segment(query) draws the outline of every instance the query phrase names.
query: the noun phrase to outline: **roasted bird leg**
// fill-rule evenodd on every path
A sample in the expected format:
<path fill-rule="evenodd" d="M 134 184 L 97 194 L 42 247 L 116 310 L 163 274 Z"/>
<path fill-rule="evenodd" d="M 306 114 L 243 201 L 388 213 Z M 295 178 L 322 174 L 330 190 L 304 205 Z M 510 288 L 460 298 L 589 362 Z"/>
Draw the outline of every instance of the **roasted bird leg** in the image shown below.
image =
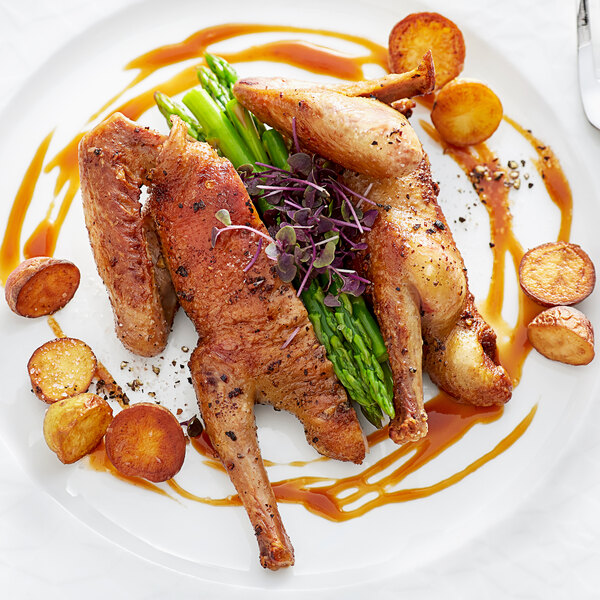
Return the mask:
<path fill-rule="evenodd" d="M 375 98 L 387 104 L 391 104 L 400 99 L 405 99 L 430 93 L 435 89 L 435 70 L 431 52 L 429 50 L 415 69 L 402 73 L 392 73 L 379 78 L 339 84 L 319 84 L 314 82 L 284 78 L 261 77 L 257 78 L 246 78 L 240 81 L 234 91 L 241 96 L 252 88 L 262 88 L 266 89 L 275 88 L 288 91 L 335 92 L 352 97 L 358 97 Z"/>
<path fill-rule="evenodd" d="M 233 224 L 250 227 L 268 236 L 232 164 L 220 157 L 206 144 L 192 142 L 186 135 L 186 126 L 176 119 L 169 138 L 163 145 L 153 177 L 149 206 L 179 301 L 199 332 L 199 343 L 190 361 L 193 382 L 207 431 L 248 513 L 258 540 L 261 564 L 273 570 L 293 564 L 293 551 L 284 529 L 259 451 L 252 408 L 255 402 L 265 402 L 294 413 L 304 425 L 307 441 L 321 453 L 342 460 L 361 462 L 365 456 L 366 444 L 356 416 L 315 335 L 306 311 L 292 287 L 279 279 L 271 262 L 262 251 L 250 270 L 244 271 L 256 251 L 261 236 L 247 230 L 226 231 L 220 235 L 214 248 L 211 243 L 212 228 L 220 225 L 215 216 L 217 210 L 228 209 Z"/>
<path fill-rule="evenodd" d="M 511 380 L 498 362 L 495 334 L 479 314 L 469 291 L 464 264 L 437 200 L 438 187 L 432 180 L 428 160 L 426 156 L 417 170 L 409 176 L 376 181 L 347 171 L 344 183 L 362 193 L 372 184 L 369 197 L 380 205 L 380 216 L 366 237 L 369 248 L 358 261 L 358 269 L 372 282 L 371 291 L 373 305 L 384 335 L 394 377 L 396 418 L 390 423 L 390 437 L 398 443 L 417 440 L 427 433 L 426 415 L 422 399 L 421 361 L 435 383 L 460 401 L 478 405 L 502 404 L 510 398 L 512 390 Z"/>
<path fill-rule="evenodd" d="M 421 145 L 414 131 L 404 116 L 389 106 L 372 98 L 353 97 L 329 90 L 313 90 L 302 87 L 302 82 L 284 82 L 280 79 L 259 78 L 240 80 L 234 85 L 235 97 L 262 121 L 291 137 L 295 131 L 303 146 L 350 169 L 375 177 L 388 177 L 408 174 L 417 167 L 423 156 Z"/>
<path fill-rule="evenodd" d="M 79 146 L 80 176 L 85 220 L 98 271 L 107 288 L 114 314 L 117 335 L 127 349 L 142 356 L 152 356 L 162 351 L 166 345 L 177 304 L 169 275 L 161 258 L 152 221 L 141 216 L 140 188 L 147 180 L 147 172 L 155 166 L 159 149 L 165 138 L 157 133 L 140 127 L 120 114 L 112 116 L 83 137 Z"/>

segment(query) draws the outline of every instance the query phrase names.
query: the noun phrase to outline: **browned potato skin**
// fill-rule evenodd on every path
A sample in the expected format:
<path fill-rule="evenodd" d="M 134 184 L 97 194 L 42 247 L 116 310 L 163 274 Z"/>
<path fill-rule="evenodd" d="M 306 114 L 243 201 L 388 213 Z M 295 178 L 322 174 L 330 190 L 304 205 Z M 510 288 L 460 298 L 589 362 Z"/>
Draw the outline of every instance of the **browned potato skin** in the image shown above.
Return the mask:
<path fill-rule="evenodd" d="M 94 354 L 87 344 L 78 339 L 64 337 L 47 342 L 34 351 L 27 365 L 33 391 L 39 399 L 50 404 L 66 398 L 86 392 L 94 376 L 97 365 L 97 360 Z"/>
<path fill-rule="evenodd" d="M 566 306 L 555 306 L 540 313 L 528 326 L 528 338 L 534 348 L 543 355 L 549 359 L 572 365 L 587 365 L 593 360 L 595 354 L 594 347 L 594 334 L 592 325 L 585 315 L 575 308 Z"/>
<path fill-rule="evenodd" d="M 47 257 L 34 257 L 23 262 L 10 274 L 6 281 L 5 296 L 8 305 L 13 312 L 21 316 L 31 318 L 53 314 L 64 307 L 71 299 L 78 288 L 80 280 L 80 272 L 76 265 L 69 261 Z"/>
<path fill-rule="evenodd" d="M 421 58 L 429 49 L 432 53 L 435 70 L 435 89 L 439 89 L 451 80 L 459 75 L 463 68 L 465 57 L 465 45 L 462 33 L 455 23 L 438 13 L 423 12 L 410 14 L 395 25 L 390 34 L 388 46 L 389 56 L 389 65 L 391 73 L 399 73 L 413 69 L 418 65 Z"/>
<path fill-rule="evenodd" d="M 562 305 L 571 305 L 581 302 L 591 294 L 595 286 L 596 276 L 593 262 L 584 250 L 576 244 L 561 241 L 543 244 L 528 251 L 522 258 L 519 268 L 519 282 L 524 293 L 535 302 L 546 307 Z"/>
<path fill-rule="evenodd" d="M 464 146 L 480 143 L 488 139 L 497 129 L 502 119 L 503 113 L 503 107 L 498 97 L 488 86 L 481 82 L 469 79 L 455 79 L 442 88 L 438 93 L 431 112 L 431 118 L 434 125 L 444 140 L 451 144 L 458 146 Z"/>
<path fill-rule="evenodd" d="M 51 405 L 46 413 L 43 426 L 44 437 L 48 446 L 64 464 L 71 464 L 89 453 L 96 447 L 103 437 L 113 417 L 113 412 L 110 406 L 103 398 L 91 393 L 84 393 L 57 402 Z"/>
<path fill-rule="evenodd" d="M 180 469 L 184 461 L 186 449 L 185 437 L 180 425 L 174 415 L 166 408 L 150 403 L 139 403 L 123 410 L 114 418 L 106 433 L 105 442 L 107 456 L 118 471 L 127 476 L 141 477 L 153 482 L 161 482 L 172 478 Z"/>

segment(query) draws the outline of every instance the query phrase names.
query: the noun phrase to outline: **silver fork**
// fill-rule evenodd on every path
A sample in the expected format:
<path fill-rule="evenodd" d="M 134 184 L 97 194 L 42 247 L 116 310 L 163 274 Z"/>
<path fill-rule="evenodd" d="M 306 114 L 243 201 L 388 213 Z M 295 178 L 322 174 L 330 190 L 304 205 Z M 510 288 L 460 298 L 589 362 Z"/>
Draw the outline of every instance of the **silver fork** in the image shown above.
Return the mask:
<path fill-rule="evenodd" d="M 577 22 L 578 40 L 579 80 L 581 95 L 585 113 L 588 119 L 596 128 L 600 129 L 600 80 L 596 73 L 594 61 L 592 33 L 592 29 L 590 19 L 590 12 L 588 9 L 588 0 L 580 0 Z"/>

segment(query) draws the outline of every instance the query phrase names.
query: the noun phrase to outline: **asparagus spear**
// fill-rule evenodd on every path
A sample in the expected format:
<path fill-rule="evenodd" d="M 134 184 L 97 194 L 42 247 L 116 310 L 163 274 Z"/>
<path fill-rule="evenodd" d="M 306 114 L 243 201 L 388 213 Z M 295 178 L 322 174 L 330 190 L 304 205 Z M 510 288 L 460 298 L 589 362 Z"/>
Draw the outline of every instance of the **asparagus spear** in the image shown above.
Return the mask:
<path fill-rule="evenodd" d="M 287 160 L 289 155 L 289 151 L 281 134 L 276 129 L 268 129 L 262 135 L 262 143 L 270 159 L 269 164 L 282 169 L 288 169 L 289 167 Z"/>
<path fill-rule="evenodd" d="M 231 90 L 238 78 L 237 73 L 231 64 L 222 58 L 205 51 L 204 57 L 210 69 L 215 75 L 221 84 Z"/>
<path fill-rule="evenodd" d="M 155 101 L 161 113 L 166 119 L 170 128 L 172 125 L 170 116 L 175 115 L 179 117 L 188 124 L 188 134 L 196 139 L 200 141 L 205 141 L 205 137 L 203 133 L 202 127 L 198 121 L 188 112 L 184 106 L 171 99 L 169 96 L 157 91 L 154 95 Z"/>
<path fill-rule="evenodd" d="M 194 88 L 183 97 L 183 102 L 201 124 L 206 133 L 207 140 L 215 143 L 226 157 L 230 160 L 236 169 L 243 165 L 254 163 L 252 154 L 230 121 L 207 92 L 201 88 Z"/>
<path fill-rule="evenodd" d="M 209 69 L 205 67 L 200 67 L 197 71 L 197 75 L 202 88 L 206 90 L 209 94 L 219 105 L 223 111 L 226 109 L 227 102 L 233 98 L 229 87 L 223 86 L 222 84 L 213 72 Z"/>

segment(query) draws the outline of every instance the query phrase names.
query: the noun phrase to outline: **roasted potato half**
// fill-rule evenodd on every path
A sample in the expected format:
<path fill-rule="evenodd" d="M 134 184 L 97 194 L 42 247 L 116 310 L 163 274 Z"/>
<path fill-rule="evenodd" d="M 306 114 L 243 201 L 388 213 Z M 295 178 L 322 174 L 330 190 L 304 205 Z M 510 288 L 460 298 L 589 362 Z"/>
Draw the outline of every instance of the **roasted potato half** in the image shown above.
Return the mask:
<path fill-rule="evenodd" d="M 442 88 L 436 97 L 431 114 L 432 122 L 443 139 L 452 145 L 463 146 L 476 144 L 487 140 L 497 129 L 502 119 L 503 109 L 501 102 L 494 92 L 484 83 L 469 79 L 455 79 Z"/>
<path fill-rule="evenodd" d="M 52 314 L 65 306 L 71 299 L 78 288 L 80 280 L 80 272 L 76 265 L 66 260 L 61 260 L 49 257 L 35 257 L 22 262 L 9 276 L 6 282 L 5 293 L 6 300 L 12 311 L 21 316 L 32 318 Z"/>
<path fill-rule="evenodd" d="M 389 68 L 392 73 L 400 73 L 414 69 L 419 63 L 426 52 L 431 49 L 435 70 L 435 89 L 439 89 L 451 80 L 458 76 L 463 68 L 465 57 L 465 45 L 463 36 L 460 30 L 452 21 L 437 13 L 423 12 L 410 14 L 395 25 L 389 36 L 388 53 Z"/>
<path fill-rule="evenodd" d="M 595 356 L 594 345 L 594 335 L 591 323 L 583 313 L 573 307 L 563 306 L 556 306 L 541 312 L 528 326 L 528 338 L 534 348 L 543 355 L 549 359 L 572 365 L 585 365 L 591 362 Z"/>
<path fill-rule="evenodd" d="M 106 432 L 105 443 L 107 456 L 118 471 L 127 476 L 140 477 L 153 482 L 161 482 L 172 478 L 180 469 L 184 461 L 186 449 L 185 437 L 178 421 L 168 409 L 151 403 L 139 403 L 124 409 L 114 419 Z"/>
<path fill-rule="evenodd" d="M 49 407 L 44 418 L 43 431 L 46 442 L 50 449 L 57 454 L 60 461 L 66 464 L 75 462 L 92 451 L 102 439 L 113 417 L 113 412 L 110 406 L 103 398 L 91 393 L 85 393 L 56 402 Z"/>
<path fill-rule="evenodd" d="M 89 346 L 79 339 L 65 337 L 50 341 L 35 350 L 28 363 L 27 367 L 33 390 L 37 397 L 47 403 L 51 403 L 86 392 L 94 376 L 97 364 L 97 359 Z"/>
<path fill-rule="evenodd" d="M 519 282 L 524 293 L 535 302 L 543 306 L 572 305 L 582 301 L 590 295 L 594 289 L 596 278 L 594 265 L 588 254 L 575 244 L 560 241 L 543 244 L 528 251 L 521 260 L 519 270 Z"/>

